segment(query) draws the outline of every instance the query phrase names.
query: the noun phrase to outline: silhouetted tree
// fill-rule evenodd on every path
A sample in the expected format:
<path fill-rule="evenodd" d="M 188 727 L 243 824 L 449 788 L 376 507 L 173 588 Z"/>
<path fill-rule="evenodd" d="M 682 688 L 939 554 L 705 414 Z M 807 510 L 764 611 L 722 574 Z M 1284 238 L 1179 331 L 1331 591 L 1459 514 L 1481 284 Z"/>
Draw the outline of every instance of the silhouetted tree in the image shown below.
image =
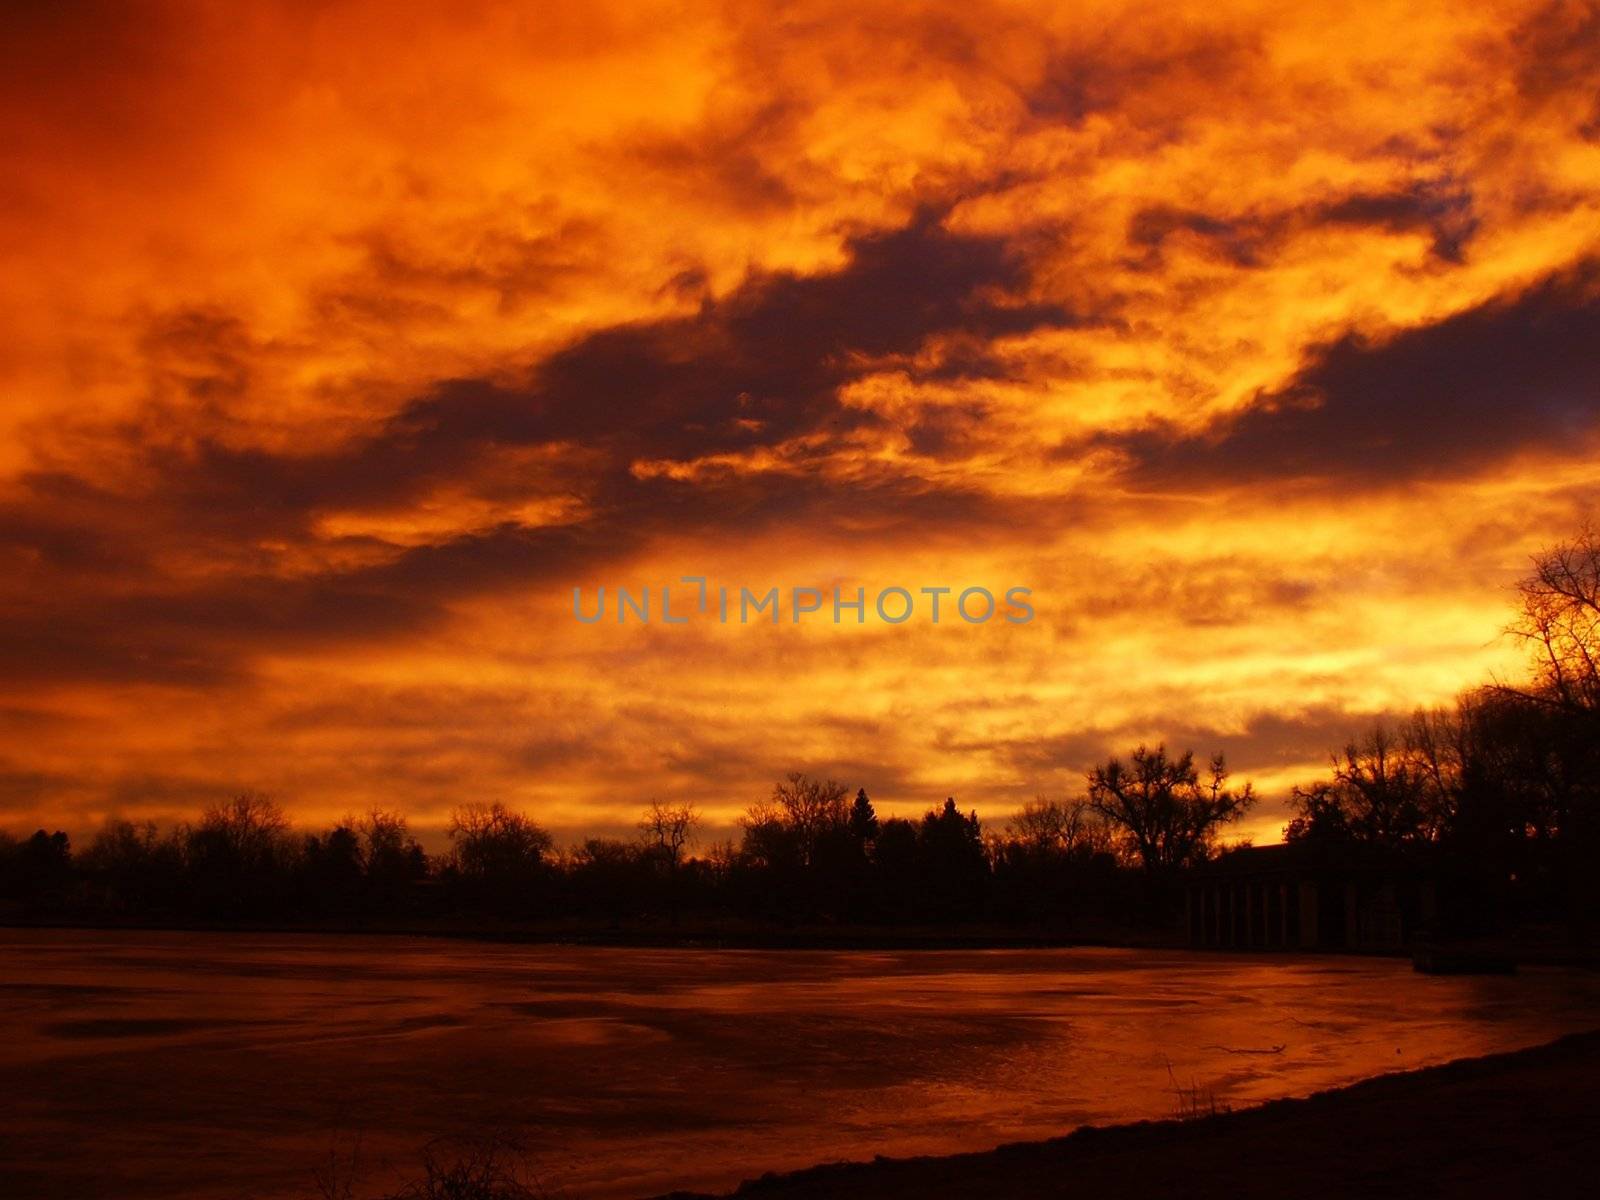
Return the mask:
<path fill-rule="evenodd" d="M 638 826 L 646 844 L 658 859 L 674 870 L 679 866 L 685 849 L 690 843 L 701 818 L 691 803 L 667 804 L 652 798 Z"/>
<path fill-rule="evenodd" d="M 472 803 L 460 806 L 453 811 L 449 830 L 456 868 L 469 877 L 513 874 L 540 864 L 553 845 L 550 834 L 525 815 L 511 810 L 498 802 L 491 804 Z"/>
<path fill-rule="evenodd" d="M 70 841 L 66 833 L 58 830 L 50 833 L 41 828 L 23 841 L 0 847 L 0 897 L 25 901 L 30 908 L 56 908 L 65 903 L 73 880 Z"/>
<path fill-rule="evenodd" d="M 198 824 L 191 831 L 191 842 L 198 843 L 201 851 L 215 854 L 245 869 L 273 863 L 283 851 L 289 823 L 281 807 L 269 796 L 263 793 L 246 791 L 205 809 Z"/>
<path fill-rule="evenodd" d="M 288 838 L 289 824 L 279 804 L 259 792 L 242 792 L 204 810 L 198 823 L 184 831 L 183 842 L 190 882 L 192 907 L 201 915 L 211 917 L 260 916 L 285 906 L 285 897 L 291 893 L 293 856 Z"/>
<path fill-rule="evenodd" d="M 1074 859 L 1112 851 L 1111 832 L 1103 815 L 1096 810 L 1086 797 L 1064 802 L 1040 798 L 1025 805 L 1011 819 L 1008 829 L 1010 838 L 1045 859 L 1055 858 Z"/>
<path fill-rule="evenodd" d="M 1521 614 L 1512 629 L 1533 649 L 1532 685 L 1518 690 L 1520 698 L 1549 712 L 1546 720 L 1538 724 L 1538 736 L 1546 757 L 1541 817 L 1553 831 L 1547 860 L 1561 884 L 1574 932 L 1588 937 L 1590 928 L 1600 921 L 1600 874 L 1594 867 L 1600 856 L 1600 537 L 1587 522 L 1574 538 L 1536 556 L 1531 574 L 1520 582 Z"/>
<path fill-rule="evenodd" d="M 878 835 L 879 823 L 875 810 L 864 788 L 859 788 L 852 805 L 849 816 L 849 828 L 852 837 L 857 844 L 864 847 L 870 845 Z"/>
<path fill-rule="evenodd" d="M 872 920 L 877 912 L 877 898 L 874 886 L 874 846 L 880 826 L 874 807 L 864 788 L 859 788 L 852 803 L 846 824 L 836 833 L 825 839 L 825 876 L 821 886 L 836 889 L 835 913 L 841 918 L 856 921 Z"/>
<path fill-rule="evenodd" d="M 906 819 L 892 817 L 882 820 L 873 846 L 875 908 L 880 915 L 889 920 L 908 920 L 915 914 L 920 897 L 919 881 L 920 873 L 918 827 Z"/>
<path fill-rule="evenodd" d="M 613 838 L 587 838 L 570 853 L 566 866 L 567 882 L 573 907 L 579 911 L 597 913 L 615 921 L 644 913 L 650 901 L 650 872 L 639 845 Z"/>
<path fill-rule="evenodd" d="M 795 771 L 775 785 L 769 798 L 751 805 L 741 822 L 744 833 L 741 848 L 741 887 L 764 913 L 787 920 L 810 919 L 822 915 L 836 915 L 846 901 L 839 891 L 850 853 L 848 789 L 833 780 L 821 781 Z"/>
<path fill-rule="evenodd" d="M 1574 712 L 1593 714 L 1600 711 L 1600 538 L 1587 522 L 1572 540 L 1547 549 L 1535 557 L 1532 572 L 1519 583 L 1520 613 L 1510 630 L 1529 646 L 1533 657 L 1533 683 L 1522 692 L 1527 697 Z"/>
<path fill-rule="evenodd" d="M 176 835 L 162 835 L 153 822 L 137 823 L 123 819 L 108 818 L 80 857 L 79 867 L 94 882 L 102 906 L 112 912 L 167 910 L 176 908 L 182 887 L 183 851 Z"/>
<path fill-rule="evenodd" d="M 1141 745 L 1126 764 L 1116 756 L 1092 770 L 1088 778 L 1090 803 L 1126 841 L 1148 875 L 1156 876 L 1206 860 L 1221 829 L 1241 817 L 1256 800 L 1250 783 L 1237 791 L 1229 788 L 1224 758 L 1219 754 L 1211 760 L 1206 778 L 1201 779 L 1191 750 L 1171 759 L 1162 745 L 1152 751 Z"/>
<path fill-rule="evenodd" d="M 347 913 L 356 906 L 363 884 L 360 838 L 348 824 L 341 824 L 322 834 L 307 834 L 303 840 L 299 864 L 303 905 L 307 910 L 324 914 Z"/>
<path fill-rule="evenodd" d="M 981 912 L 988 872 L 988 859 L 983 844 L 981 826 L 975 811 L 964 814 L 958 809 L 953 798 L 947 798 L 942 808 L 926 813 L 918 829 L 918 847 L 924 897 L 924 912 L 938 920 L 971 919 Z"/>
<path fill-rule="evenodd" d="M 1298 812 L 1285 831 L 1289 840 L 1350 840 L 1390 848 L 1436 840 L 1445 826 L 1459 777 L 1459 765 L 1450 760 L 1444 717 L 1419 714 L 1397 733 L 1380 721 L 1333 759 L 1333 779 L 1291 791 Z"/>
<path fill-rule="evenodd" d="M 1014 814 L 1003 833 L 989 839 L 995 913 L 1006 918 L 1048 922 L 1060 925 L 1083 916 L 1109 916 L 1121 898 L 1115 883 L 1118 870 L 1111 827 L 1084 797 L 1061 802 L 1040 797 Z"/>
<path fill-rule="evenodd" d="M 452 845 L 451 865 L 471 900 L 508 912 L 525 912 L 537 902 L 547 854 L 554 848 L 549 833 L 528 817 L 497 802 L 492 804 L 473 803 L 461 806 L 453 811 L 449 832 Z"/>
<path fill-rule="evenodd" d="M 428 874 L 427 854 L 410 833 L 407 819 L 400 813 L 373 807 L 352 825 L 360 840 L 360 861 L 368 907 L 375 911 L 389 913 L 410 908 L 416 903 L 415 890 Z"/>
<path fill-rule="evenodd" d="M 673 924 L 677 922 L 682 899 L 680 874 L 684 850 L 691 840 L 700 817 L 691 803 L 665 804 L 653 799 L 639 824 L 649 862 L 660 876 L 659 889 L 668 915 Z"/>
<path fill-rule="evenodd" d="M 848 789 L 834 780 L 815 780 L 801 773 L 792 773 L 774 787 L 768 812 L 777 819 L 793 838 L 800 865 L 807 866 L 813 861 L 818 841 L 827 831 L 844 826 L 848 822 L 849 813 L 846 803 Z"/>

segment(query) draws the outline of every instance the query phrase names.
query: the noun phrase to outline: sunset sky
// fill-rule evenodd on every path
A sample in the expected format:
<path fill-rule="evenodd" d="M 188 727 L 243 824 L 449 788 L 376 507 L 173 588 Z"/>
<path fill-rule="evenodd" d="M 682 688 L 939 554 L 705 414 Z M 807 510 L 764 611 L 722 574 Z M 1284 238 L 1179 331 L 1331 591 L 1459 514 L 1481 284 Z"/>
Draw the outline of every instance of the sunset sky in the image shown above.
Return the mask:
<path fill-rule="evenodd" d="M 1266 796 L 1247 831 L 1274 841 L 1288 790 L 1371 717 L 1433 703 L 1518 661 L 1501 632 L 1529 553 L 1573 530 L 1597 498 L 1600 391 L 1600 10 L 1588 3 L 990 3 L 279 3 L 14 5 L 0 34 L 0 324 L 0 829 L 90 832 L 108 813 L 169 822 L 241 787 L 270 792 L 307 823 L 383 803 L 435 832 L 461 800 L 505 800 L 567 837 L 628 829 L 648 798 L 695 800 L 716 834 L 793 768 L 865 786 L 886 812 L 914 813 L 950 794 L 996 822 L 1032 796 L 1075 793 L 1094 759 L 1148 740 L 1219 751 Z M 577 624 L 571 590 L 669 585 L 687 574 L 735 587 L 1030 586 L 1033 623 Z"/>

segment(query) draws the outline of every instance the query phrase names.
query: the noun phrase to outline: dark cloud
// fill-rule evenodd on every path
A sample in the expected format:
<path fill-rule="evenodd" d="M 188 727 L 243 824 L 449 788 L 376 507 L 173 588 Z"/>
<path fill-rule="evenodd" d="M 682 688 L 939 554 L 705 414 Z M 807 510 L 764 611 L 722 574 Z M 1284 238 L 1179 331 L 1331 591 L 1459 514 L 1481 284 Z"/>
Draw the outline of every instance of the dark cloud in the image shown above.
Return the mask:
<path fill-rule="evenodd" d="M 1151 488 L 1315 481 L 1376 487 L 1422 480 L 1463 477 L 1526 451 L 1568 456 L 1588 452 L 1600 413 L 1600 361 L 1591 348 L 1600 343 L 1600 306 L 1593 267 L 1549 281 L 1514 300 L 1495 302 L 1379 343 L 1352 335 L 1320 348 L 1288 387 L 1263 396 L 1253 409 L 1202 438 L 1181 438 L 1154 432 L 1100 442 L 1129 454 L 1128 475 Z"/>
<path fill-rule="evenodd" d="M 1592 83 L 1600 74 L 1600 9 L 1590 0 L 1554 0 L 1533 14 L 1512 33 L 1510 41 L 1521 60 L 1514 77 L 1519 98 L 1531 111 L 1547 110 L 1575 95 L 1587 98 L 1585 106 L 1577 110 L 1579 135 L 1590 141 L 1600 141 L 1600 97 Z"/>
<path fill-rule="evenodd" d="M 199 686 L 239 680 L 252 653 L 275 647 L 331 647 L 390 640 L 435 624 L 447 614 L 451 599 L 505 586 L 537 587 L 627 552 L 637 541 L 620 529 L 608 541 L 567 527 L 537 528 L 505 524 L 488 530 L 408 549 L 377 565 L 300 577 L 244 572 L 220 575 L 197 582 L 157 579 L 144 582 L 140 590 L 62 590 L 43 600 L 36 596 L 16 606 L 0 636 L 0 667 L 14 680 L 89 679 L 114 682 L 144 681 Z"/>
<path fill-rule="evenodd" d="M 499 453 L 515 447 L 582 447 L 598 477 L 553 482 L 614 488 L 634 460 L 688 457 L 769 447 L 803 433 L 847 433 L 879 418 L 838 404 L 837 390 L 882 357 L 911 354 L 936 334 L 955 331 L 980 344 L 1006 334 L 1080 322 L 1062 307 L 1013 301 L 1026 283 L 1026 267 L 1001 238 L 958 236 L 943 229 L 936 213 L 924 212 L 903 230 L 857 238 L 842 271 L 816 276 L 758 274 L 722 301 L 708 302 L 692 316 L 600 330 L 549 356 L 519 386 L 482 379 L 447 380 L 403 408 L 367 438 L 324 454 L 301 456 L 233 447 L 211 439 L 151 451 L 166 495 L 183 509 L 237 518 L 252 526 L 281 527 L 314 512 L 351 506 L 404 505 L 443 479 L 469 481 Z"/>
<path fill-rule="evenodd" d="M 1510 42 L 1521 58 L 1515 77 L 1518 93 L 1535 103 L 1570 93 L 1577 87 L 1592 94 L 1594 78 L 1600 73 L 1600 9 L 1590 0 L 1553 0 L 1535 12 L 1511 34 Z"/>
<path fill-rule="evenodd" d="M 1175 25 L 1162 29 L 1106 26 L 1101 39 L 1085 39 L 1053 53 L 1041 80 L 1023 96 L 1029 112 L 1038 119 L 1078 126 L 1093 115 L 1109 114 L 1166 136 L 1165 122 L 1153 120 L 1147 104 L 1163 109 L 1162 116 L 1175 127 L 1193 115 L 1193 110 L 1175 111 L 1172 99 L 1188 97 L 1192 88 L 1217 96 L 1224 79 L 1246 79 L 1261 66 L 1259 42 L 1254 38 L 1195 31 Z"/>
<path fill-rule="evenodd" d="M 449 319 L 451 309 L 440 300 L 441 293 L 493 294 L 499 313 L 514 312 L 558 292 L 603 252 L 601 232 L 593 221 L 570 217 L 559 219 L 552 230 L 528 237 L 497 228 L 482 229 L 467 250 L 446 254 L 410 243 L 392 229 L 374 228 L 356 239 L 366 253 L 360 267 L 346 279 L 317 293 L 313 302 L 320 319 L 388 331 L 407 318 Z M 548 214 L 533 212 L 529 219 L 544 220 Z"/>
<path fill-rule="evenodd" d="M 1461 264 L 1478 225 L 1471 194 L 1467 188 L 1447 181 L 1423 181 L 1408 189 L 1384 192 L 1358 193 L 1320 207 L 1314 213 L 1315 223 L 1330 225 L 1352 225 L 1396 232 L 1427 231 L 1432 236 L 1432 252 L 1437 259 L 1450 264 Z"/>
<path fill-rule="evenodd" d="M 987 752 L 1029 779 L 1055 780 L 1055 786 L 1078 789 L 1090 767 L 1114 755 L 1125 756 L 1138 745 L 1164 743 L 1173 754 L 1192 749 L 1200 760 L 1222 752 L 1233 774 L 1243 780 L 1253 772 L 1272 771 L 1323 760 L 1377 720 L 1395 722 L 1402 714 L 1348 711 L 1321 705 L 1298 712 L 1263 711 L 1253 714 L 1242 728 L 1199 720 L 1162 719 L 1152 737 L 1151 722 L 1142 719 L 1120 726 L 1081 730 L 1058 736 L 979 741 L 945 738 L 939 748 L 952 753 Z"/>
<path fill-rule="evenodd" d="M 519 385 L 477 378 L 441 382 L 360 438 L 311 454 L 241 447 L 207 433 L 168 437 L 166 399 L 176 389 L 214 416 L 251 385 L 249 336 L 236 322 L 212 311 L 170 315 L 154 325 L 144 341 L 159 411 L 143 435 L 132 483 L 104 483 L 61 472 L 36 472 L 0 516 L 27 585 L 0 640 L 0 663 L 24 676 L 210 683 L 232 676 L 245 656 L 267 645 L 389 638 L 434 622 L 457 596 L 576 579 L 632 555 L 656 533 L 755 533 L 795 519 L 876 537 L 898 525 L 959 527 L 997 515 L 979 492 L 884 476 L 843 490 L 817 472 L 771 476 L 731 473 L 689 484 L 635 470 L 636 463 L 754 450 L 808 435 L 819 465 L 839 441 L 882 419 L 839 403 L 838 389 L 886 357 L 914 355 L 931 337 L 954 331 L 975 342 L 1076 319 L 1060 307 L 1022 302 L 1026 269 L 1002 239 L 953 235 L 928 211 L 900 230 L 856 237 L 842 270 L 817 276 L 762 274 L 690 316 L 600 330 L 528 369 Z M 501 502 L 570 496 L 579 514 L 566 522 L 536 528 L 510 521 L 416 545 L 390 545 L 378 537 L 332 539 L 317 532 L 321 516 L 350 510 L 401 513 L 442 485 Z M 922 453 L 936 455 L 959 443 L 983 413 L 975 409 L 923 420 L 907 432 Z M 364 564 L 288 572 L 274 546 Z M 158 565 L 164 556 L 201 559 L 214 566 L 200 581 L 171 576 Z"/>
<path fill-rule="evenodd" d="M 138 566 L 142 560 L 136 552 L 107 536 L 104 530 L 65 520 L 42 505 L 30 506 L 0 506 L 0 561 L 12 574 L 19 573 L 32 564 L 43 564 L 54 570 L 74 572 L 113 572 Z M 38 476 L 34 493 L 35 501 L 47 498 L 52 491 L 52 480 Z"/>
<path fill-rule="evenodd" d="M 1263 246 L 1280 232 L 1283 221 L 1271 222 L 1250 218 L 1222 219 L 1194 211 L 1160 206 L 1140 210 L 1130 221 L 1128 235 L 1129 243 L 1144 254 L 1136 263 L 1144 269 L 1153 269 L 1161 265 L 1163 245 L 1175 234 L 1187 234 L 1213 248 L 1232 266 L 1246 268 L 1260 265 Z"/>
<path fill-rule="evenodd" d="M 820 429 L 842 431 L 877 418 L 838 406 L 836 390 L 865 369 L 863 361 L 911 353 L 933 335 L 955 330 L 982 340 L 1048 326 L 1075 324 L 1079 319 L 1059 306 L 1010 302 L 1026 282 L 1026 267 L 1001 238 L 953 235 L 942 228 L 935 213 L 925 212 L 903 230 L 856 239 L 844 270 L 811 278 L 777 273 L 754 278 L 724 301 L 708 304 L 693 317 L 602 332 L 557 355 L 539 368 L 534 388 L 548 435 L 562 439 L 607 439 L 640 456 L 678 457 L 747 449 Z"/>
<path fill-rule="evenodd" d="M 1167 242 L 1177 236 L 1234 268 L 1249 269 L 1267 266 L 1273 253 L 1298 232 L 1344 226 L 1378 229 L 1390 232 L 1427 232 L 1432 238 L 1431 252 L 1438 262 L 1460 265 L 1478 225 L 1470 191 L 1449 180 L 1422 179 L 1409 187 L 1380 192 L 1363 192 L 1282 210 L 1221 215 L 1170 206 L 1152 206 L 1137 211 L 1130 220 L 1126 237 L 1135 252 L 1128 266 L 1154 272 L 1164 265 Z"/>
<path fill-rule="evenodd" d="M 693 195 L 701 204 L 708 201 L 742 213 L 781 211 L 795 206 L 797 198 L 789 182 L 768 165 L 786 158 L 782 147 L 803 143 L 802 120 L 809 112 L 789 98 L 770 99 L 748 110 L 730 114 L 714 114 L 697 127 L 669 137 L 657 136 L 646 140 L 628 139 L 619 147 L 621 160 L 631 169 L 645 168 L 656 186 Z"/>
<path fill-rule="evenodd" d="M 244 397 L 251 383 L 251 361 L 261 348 L 254 344 L 244 323 L 227 312 L 210 309 L 189 309 L 161 315 L 145 331 L 139 343 L 153 396 L 160 401 L 178 391 L 187 402 L 184 409 L 214 418 L 225 416 L 229 404 Z"/>

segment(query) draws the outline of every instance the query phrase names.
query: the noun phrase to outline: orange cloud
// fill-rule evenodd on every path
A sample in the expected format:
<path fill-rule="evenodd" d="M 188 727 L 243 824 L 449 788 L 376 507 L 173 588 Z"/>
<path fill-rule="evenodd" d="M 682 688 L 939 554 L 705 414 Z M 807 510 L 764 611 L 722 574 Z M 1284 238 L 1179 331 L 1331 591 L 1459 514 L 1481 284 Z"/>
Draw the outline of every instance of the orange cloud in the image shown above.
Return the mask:
<path fill-rule="evenodd" d="M 1368 715 L 1438 701 L 1515 658 L 1496 635 L 1525 556 L 1593 505 L 1600 165 L 1600 21 L 1585 3 L 1368 6 L 1342 14 L 1251 4 L 852 4 L 599 5 L 516 13 L 491 5 L 76 6 L 17 18 L 4 43 L 1 121 L 17 169 L 0 196 L 0 316 L 12 334 L 0 355 L 0 660 L 17 688 L 0 709 L 0 823 L 87 825 L 111 810 L 169 817 L 228 786 L 265 787 L 316 820 L 382 799 L 436 822 L 460 798 L 521 800 L 563 829 L 623 827 L 648 796 L 692 796 L 725 821 L 793 766 L 846 777 L 907 811 L 954 793 L 995 817 L 1036 792 L 1072 789 L 1094 757 L 1144 738 L 1217 746 L 1277 797 Z M 690 573 L 753 586 L 1031 585 L 1039 618 L 1025 627 L 578 627 L 567 607 L 573 586 L 662 585 Z"/>

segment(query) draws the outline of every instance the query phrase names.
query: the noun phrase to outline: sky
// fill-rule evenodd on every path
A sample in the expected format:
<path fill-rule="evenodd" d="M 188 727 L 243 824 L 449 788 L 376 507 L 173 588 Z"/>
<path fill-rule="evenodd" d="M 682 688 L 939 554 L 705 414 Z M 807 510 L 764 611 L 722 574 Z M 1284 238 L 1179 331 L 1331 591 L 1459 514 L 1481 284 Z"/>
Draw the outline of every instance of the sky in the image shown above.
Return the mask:
<path fill-rule="evenodd" d="M 1530 554 L 1573 531 L 1595 505 L 1600 374 L 1600 11 L 1591 3 L 797 3 L 629 3 L 525 6 L 465 3 L 67 4 L 9 9 L 0 46 L 0 668 L 0 829 L 92 831 L 107 815 L 171 822 L 241 788 L 269 792 L 308 825 L 382 804 L 436 835 L 456 803 L 503 800 L 567 837 L 628 830 L 649 798 L 694 801 L 715 836 L 791 769 L 865 786 L 883 812 L 914 814 L 950 795 L 996 823 L 1031 797 L 1076 795 L 1092 763 L 1145 741 L 1218 752 L 1264 796 L 1243 832 L 1275 841 L 1290 787 L 1324 771 L 1330 751 L 1375 718 L 1437 703 L 1519 661 L 1503 630 Z M 686 575 L 736 589 L 867 589 L 867 620 L 578 622 L 572 592 L 675 586 Z M 1029 587 L 1033 621 L 880 620 L 869 599 L 886 587 Z"/>

